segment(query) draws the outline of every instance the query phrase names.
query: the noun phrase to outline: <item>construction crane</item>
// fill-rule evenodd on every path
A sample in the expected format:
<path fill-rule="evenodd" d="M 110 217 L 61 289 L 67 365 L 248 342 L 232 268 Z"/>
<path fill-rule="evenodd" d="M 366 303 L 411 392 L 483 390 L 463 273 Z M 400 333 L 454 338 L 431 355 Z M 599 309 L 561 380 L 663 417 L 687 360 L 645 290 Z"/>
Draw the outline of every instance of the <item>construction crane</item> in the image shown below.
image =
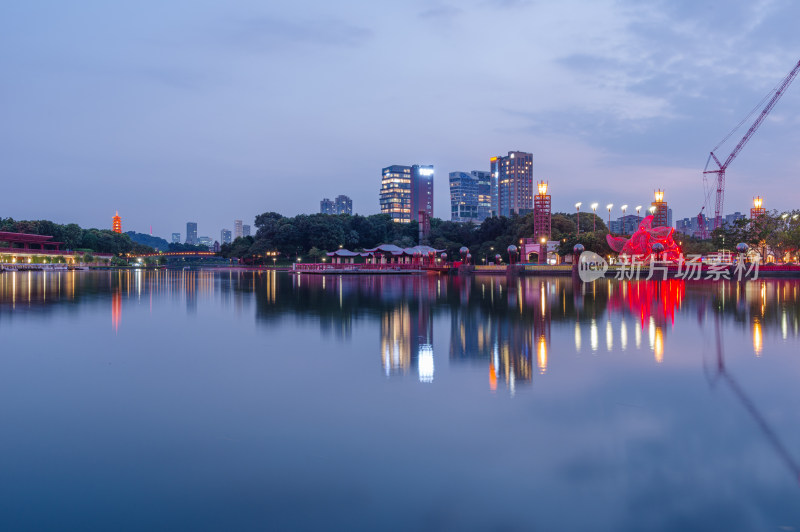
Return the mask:
<path fill-rule="evenodd" d="M 716 191 L 715 214 L 713 229 L 717 229 L 721 224 L 721 218 L 724 200 L 725 174 L 728 167 L 752 137 L 797 75 L 800 70 L 800 60 L 786 77 L 759 102 L 749 114 L 712 149 L 703 172 L 704 188 L 706 192 L 705 200 L 698 216 L 698 222 L 702 238 L 708 238 L 708 230 L 704 213 L 710 199 L 713 190 L 709 185 L 708 175 L 716 174 Z M 754 115 L 763 104 L 764 106 L 759 114 L 746 133 L 722 163 L 715 153 L 737 130 Z M 717 168 L 709 170 L 712 160 Z"/>

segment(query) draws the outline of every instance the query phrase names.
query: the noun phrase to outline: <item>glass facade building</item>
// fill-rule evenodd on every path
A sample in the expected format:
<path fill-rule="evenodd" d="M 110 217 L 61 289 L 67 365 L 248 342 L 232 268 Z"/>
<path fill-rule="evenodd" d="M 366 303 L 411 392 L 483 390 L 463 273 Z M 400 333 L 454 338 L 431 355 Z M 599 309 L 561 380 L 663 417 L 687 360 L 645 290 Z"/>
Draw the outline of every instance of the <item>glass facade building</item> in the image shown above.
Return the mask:
<path fill-rule="evenodd" d="M 450 172 L 449 177 L 451 208 L 451 221 L 460 222 L 472 222 L 479 223 L 491 215 L 491 172 L 477 171 L 467 172 Z"/>
<path fill-rule="evenodd" d="M 433 189 L 434 167 L 430 165 L 415 165 L 409 166 L 394 165 L 383 168 L 380 195 L 380 203 L 381 213 L 390 215 L 393 221 L 400 223 L 408 223 L 412 221 L 419 221 L 419 213 L 423 212 L 429 221 L 433 216 Z"/>
<path fill-rule="evenodd" d="M 499 216 L 509 216 L 513 213 L 519 214 L 532 211 L 533 205 L 532 153 L 518 151 L 510 151 L 507 156 L 497 156 L 490 159 L 492 206 L 492 213 Z"/>

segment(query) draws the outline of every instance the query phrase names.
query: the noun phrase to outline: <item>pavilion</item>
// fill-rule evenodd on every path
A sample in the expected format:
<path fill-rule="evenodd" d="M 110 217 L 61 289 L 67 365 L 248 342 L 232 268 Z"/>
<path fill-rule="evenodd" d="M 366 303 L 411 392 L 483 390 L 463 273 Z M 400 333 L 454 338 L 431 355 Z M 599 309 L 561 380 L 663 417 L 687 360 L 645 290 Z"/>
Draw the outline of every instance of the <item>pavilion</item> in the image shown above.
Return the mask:
<path fill-rule="evenodd" d="M 327 253 L 333 264 L 354 264 L 356 257 L 364 257 L 367 264 L 384 265 L 435 265 L 436 259 L 436 254 L 445 251 L 422 245 L 406 248 L 390 244 L 383 244 L 374 248 L 366 249 L 362 252 L 355 252 L 345 249 L 340 249 L 336 251 Z"/>

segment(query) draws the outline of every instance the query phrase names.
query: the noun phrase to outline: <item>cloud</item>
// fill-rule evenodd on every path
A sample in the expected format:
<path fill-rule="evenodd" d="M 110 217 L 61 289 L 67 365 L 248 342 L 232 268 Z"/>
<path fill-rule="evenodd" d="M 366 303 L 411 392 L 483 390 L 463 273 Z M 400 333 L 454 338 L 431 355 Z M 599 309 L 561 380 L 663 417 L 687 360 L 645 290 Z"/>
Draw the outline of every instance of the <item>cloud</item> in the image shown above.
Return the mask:
<path fill-rule="evenodd" d="M 424 19 L 438 19 L 451 20 L 453 19 L 462 13 L 462 9 L 446 4 L 439 5 L 429 8 L 419 13 L 418 16 Z"/>
<path fill-rule="evenodd" d="M 373 33 L 370 29 L 335 19 L 326 19 L 293 21 L 271 17 L 258 17 L 238 24 L 227 32 L 226 39 L 231 43 L 258 51 L 285 51 L 292 48 L 305 47 L 330 47 L 353 48 L 364 46 L 371 38 Z"/>
<path fill-rule="evenodd" d="M 502 9 L 512 9 L 528 7 L 535 4 L 530 0 L 486 0 L 483 4 L 491 8 Z"/>

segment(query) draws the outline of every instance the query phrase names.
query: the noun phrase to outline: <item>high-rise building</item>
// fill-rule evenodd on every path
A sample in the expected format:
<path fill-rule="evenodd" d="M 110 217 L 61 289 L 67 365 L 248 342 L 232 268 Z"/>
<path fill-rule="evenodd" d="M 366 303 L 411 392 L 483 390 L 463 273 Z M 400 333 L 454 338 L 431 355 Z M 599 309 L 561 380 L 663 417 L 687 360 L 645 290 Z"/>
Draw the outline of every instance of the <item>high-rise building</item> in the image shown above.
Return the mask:
<path fill-rule="evenodd" d="M 234 220 L 234 239 L 243 237 L 243 225 L 242 220 Z"/>
<path fill-rule="evenodd" d="M 251 236 L 251 226 L 246 224 L 245 223 L 242 227 L 242 229 L 243 237 L 247 237 Z"/>
<path fill-rule="evenodd" d="M 509 216 L 513 213 L 521 214 L 530 211 L 533 207 L 533 199 L 534 193 L 532 171 L 532 153 L 518 151 L 510 151 L 507 156 L 499 156 L 490 158 L 490 169 L 492 176 L 492 212 L 499 216 Z"/>
<path fill-rule="evenodd" d="M 420 211 L 428 221 L 433 215 L 433 185 L 434 169 L 432 165 L 415 165 L 409 166 L 394 165 L 383 168 L 380 195 L 381 213 L 389 214 L 394 222 L 406 223 L 420 220 Z"/>
<path fill-rule="evenodd" d="M 172 243 L 176 243 L 176 244 L 180 243 L 181 235 L 180 233 L 172 233 L 171 237 Z"/>
<path fill-rule="evenodd" d="M 345 195 L 338 195 L 335 200 L 335 208 L 336 214 L 345 214 L 352 215 L 352 202 L 351 198 Z"/>
<path fill-rule="evenodd" d="M 207 236 L 199 236 L 197 240 L 199 245 L 204 245 L 209 247 L 210 248 L 213 244 L 213 242 L 211 238 Z"/>
<path fill-rule="evenodd" d="M 463 172 L 451 172 L 449 176 L 451 207 L 451 221 L 460 222 L 472 222 L 479 223 L 490 216 L 491 206 L 491 173 L 482 171 L 473 171 L 469 173 Z"/>
<path fill-rule="evenodd" d="M 221 235 L 220 242 L 223 244 L 230 244 L 232 240 L 231 235 L 231 231 L 227 229 L 222 229 L 221 232 L 220 237 Z"/>
<path fill-rule="evenodd" d="M 121 219 L 117 211 L 115 215 L 112 219 L 112 231 L 118 233 L 122 233 Z"/>
<path fill-rule="evenodd" d="M 197 236 L 197 222 L 187 222 L 186 227 L 186 239 L 185 243 L 192 245 L 197 245 L 198 241 Z"/>
<path fill-rule="evenodd" d="M 327 198 L 325 198 L 320 201 L 320 214 L 327 214 L 331 215 L 336 214 L 336 207 L 335 202 Z"/>

